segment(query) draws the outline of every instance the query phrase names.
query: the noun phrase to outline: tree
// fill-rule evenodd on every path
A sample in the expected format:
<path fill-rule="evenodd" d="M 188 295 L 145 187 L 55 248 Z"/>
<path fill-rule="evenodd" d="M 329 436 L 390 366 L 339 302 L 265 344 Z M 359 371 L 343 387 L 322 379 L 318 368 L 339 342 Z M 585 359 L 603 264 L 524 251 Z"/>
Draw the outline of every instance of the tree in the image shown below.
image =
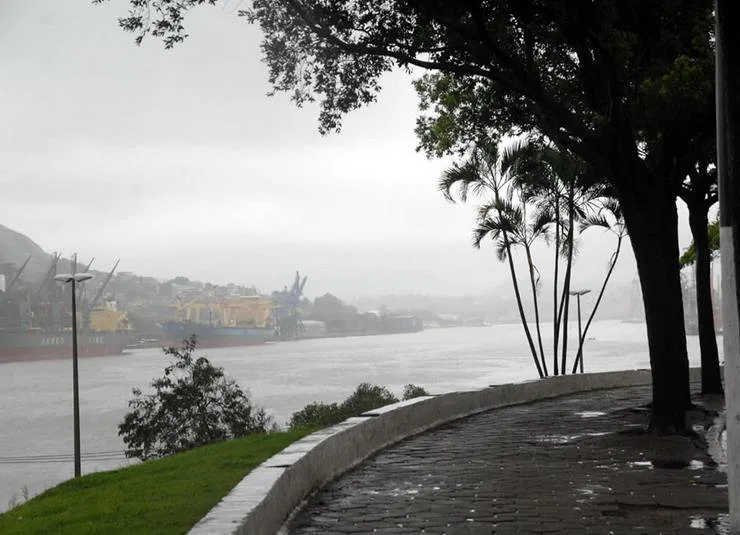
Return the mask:
<path fill-rule="evenodd" d="M 567 150 L 539 137 L 531 139 L 514 157 L 517 171 L 514 175 L 517 188 L 521 190 L 524 198 L 535 202 L 541 212 L 550 213 L 554 234 L 553 333 L 553 375 L 566 374 L 568 342 L 568 321 L 573 261 L 576 250 L 575 227 L 586 219 L 587 215 L 594 207 L 594 203 L 609 194 L 608 190 L 595 181 L 595 177 L 584 163 Z M 559 258 L 565 256 L 566 266 L 562 290 L 559 285 Z M 562 350 L 559 345 L 561 327 L 562 331 Z M 561 351 L 561 361 L 559 366 L 558 359 L 559 348 Z"/>
<path fill-rule="evenodd" d="M 316 427 L 320 428 L 335 424 L 354 416 L 359 416 L 365 412 L 400 401 L 385 387 L 362 382 L 351 395 L 341 403 L 334 403 L 330 404 L 315 402 L 309 404 L 299 411 L 293 413 L 288 425 L 291 430 L 309 427 Z M 407 384 L 404 388 L 402 399 L 405 400 L 428 395 L 427 391 L 422 387 L 412 384 Z"/>
<path fill-rule="evenodd" d="M 679 195 L 689 209 L 689 223 L 693 238 L 691 249 L 695 263 L 695 279 L 697 314 L 701 364 L 701 394 L 722 394 L 723 390 L 714 320 L 714 311 L 711 292 L 711 268 L 712 246 L 710 242 L 708 213 L 710 208 L 718 199 L 716 169 L 714 164 L 716 151 L 714 142 L 706 144 L 710 150 L 700 158 L 689 172 L 681 188 Z M 679 260 L 682 267 L 688 259 L 685 252 Z M 717 246 L 719 240 L 717 228 Z"/>
<path fill-rule="evenodd" d="M 184 342 L 181 348 L 164 348 L 164 354 L 176 360 L 164 369 L 164 376 L 151 382 L 155 392 L 144 396 L 139 388 L 133 390 L 134 397 L 129 401 L 129 411 L 119 425 L 119 432 L 127 446 L 126 456 L 144 460 L 165 456 L 215 442 L 222 441 L 268 431 L 272 422 L 263 409 L 254 407 L 248 396 L 233 379 L 226 378 L 223 368 L 213 366 L 206 357 L 193 357 L 197 343 L 195 336 Z"/>
<path fill-rule="evenodd" d="M 544 234 L 550 219 L 547 215 L 539 217 L 533 222 L 528 221 L 526 211 L 526 196 L 514 203 L 513 163 L 517 160 L 515 155 L 524 149 L 515 146 L 501 155 L 496 144 L 486 143 L 474 148 L 463 163 L 456 163 L 445 171 L 439 183 L 439 188 L 447 199 L 454 202 L 453 188 L 457 188 L 459 199 L 464 202 L 472 195 L 492 198 L 479 209 L 477 226 L 474 232 L 474 246 L 479 248 L 484 239 L 490 238 L 496 243 L 498 260 L 507 260 L 520 318 L 535 366 L 540 378 L 548 375 L 540 329 L 536 271 L 531 254 L 531 245 L 534 239 Z M 527 262 L 535 312 L 535 322 L 538 340 L 539 354 L 535 345 L 524 308 L 512 251 L 514 245 L 522 245 L 527 253 Z"/>
<path fill-rule="evenodd" d="M 594 305 L 579 339 L 578 348 L 573 366 L 572 373 L 576 373 L 577 367 L 582 364 L 583 354 L 583 347 L 588 331 L 597 311 L 620 254 L 623 241 L 627 234 L 621 207 L 616 199 L 607 197 L 600 201 L 600 206 L 597 212 L 586 217 L 581 224 L 581 233 L 590 228 L 602 228 L 613 234 L 617 240 L 614 253 L 610 257 L 605 277 Z"/>
<path fill-rule="evenodd" d="M 720 224 L 719 217 L 718 217 L 707 226 L 707 237 L 709 245 L 710 255 L 710 259 L 714 259 L 718 257 L 720 252 Z M 686 248 L 679 259 L 679 263 L 682 268 L 692 265 L 696 262 L 697 253 L 694 241 L 692 240 L 691 244 Z"/>
<path fill-rule="evenodd" d="M 319 122 L 322 133 L 338 129 L 342 115 L 373 101 L 380 90 L 380 76 L 394 68 L 415 66 L 445 76 L 456 89 L 470 95 L 459 110 L 455 101 L 445 103 L 455 113 L 422 117 L 420 126 L 422 146 L 438 154 L 452 151 L 483 130 L 489 136 L 535 130 L 576 154 L 606 178 L 621 203 L 642 283 L 653 382 L 652 429 L 663 431 L 683 429 L 690 400 L 688 365 L 678 263 L 676 192 L 695 157 L 695 140 L 714 128 L 712 30 L 712 0 L 633 0 L 520 2 L 468 0 L 457 2 L 420 2 L 416 0 L 369 0 L 362 2 L 337 2 L 333 0 L 255 0 L 241 13 L 264 30 L 262 49 L 274 90 L 289 92 L 297 105 L 319 98 L 321 108 Z M 168 48 L 185 38 L 184 15 L 191 7 L 216 0 L 131 0 L 131 13 L 120 21 L 123 28 L 136 33 L 139 41 L 148 33 L 161 37 Z"/>

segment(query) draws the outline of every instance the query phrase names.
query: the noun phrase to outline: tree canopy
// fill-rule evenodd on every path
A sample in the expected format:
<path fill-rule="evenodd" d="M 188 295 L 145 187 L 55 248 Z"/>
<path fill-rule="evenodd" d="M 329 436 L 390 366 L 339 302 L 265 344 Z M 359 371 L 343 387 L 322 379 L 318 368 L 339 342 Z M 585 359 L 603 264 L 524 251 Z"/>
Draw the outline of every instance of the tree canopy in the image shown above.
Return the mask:
<path fill-rule="evenodd" d="M 381 76 L 391 69 L 417 67 L 433 72 L 418 83 L 427 109 L 435 112 L 421 118 L 419 131 L 424 149 L 445 152 L 484 130 L 491 136 L 536 129 L 609 173 L 614 151 L 629 148 L 656 167 L 690 165 L 682 161 L 667 165 L 663 157 L 713 130 L 712 32 L 712 0 L 607 0 L 599 2 L 552 0 L 430 2 L 415 0 L 367 0 L 359 3 L 331 0 L 252 0 L 240 14 L 264 30 L 262 50 L 274 91 L 287 91 L 298 105 L 318 99 L 321 109 L 319 125 L 322 133 L 340 128 L 341 116 L 374 100 L 381 88 Z M 138 41 L 148 34 L 161 38 L 169 48 L 187 37 L 183 19 L 188 10 L 202 4 L 216 4 L 218 0 L 131 0 L 130 14 L 119 21 L 124 29 L 134 32 Z M 615 136 L 628 136 L 630 143 L 613 146 Z"/>

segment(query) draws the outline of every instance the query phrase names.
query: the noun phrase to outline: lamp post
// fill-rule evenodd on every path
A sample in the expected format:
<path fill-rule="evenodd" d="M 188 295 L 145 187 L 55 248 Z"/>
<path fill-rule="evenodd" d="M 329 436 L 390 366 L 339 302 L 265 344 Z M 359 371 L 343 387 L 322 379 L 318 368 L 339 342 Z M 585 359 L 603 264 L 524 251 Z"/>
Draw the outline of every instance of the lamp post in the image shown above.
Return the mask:
<path fill-rule="evenodd" d="M 81 473 L 80 432 L 79 403 L 78 359 L 77 327 L 76 298 L 76 287 L 78 283 L 92 279 L 94 275 L 87 273 L 71 274 L 59 274 L 54 277 L 56 281 L 64 283 L 71 283 L 72 303 L 72 346 L 73 368 L 73 415 L 74 437 L 74 465 L 75 477 L 79 477 Z"/>
<path fill-rule="evenodd" d="M 576 358 L 578 359 L 581 373 L 584 373 L 583 361 L 582 346 L 583 348 L 582 331 L 581 308 L 581 296 L 586 294 L 590 292 L 590 289 L 584 289 L 580 290 L 575 290 L 568 292 L 573 296 L 577 296 L 578 321 L 579 343 L 579 350 L 578 354 Z"/>

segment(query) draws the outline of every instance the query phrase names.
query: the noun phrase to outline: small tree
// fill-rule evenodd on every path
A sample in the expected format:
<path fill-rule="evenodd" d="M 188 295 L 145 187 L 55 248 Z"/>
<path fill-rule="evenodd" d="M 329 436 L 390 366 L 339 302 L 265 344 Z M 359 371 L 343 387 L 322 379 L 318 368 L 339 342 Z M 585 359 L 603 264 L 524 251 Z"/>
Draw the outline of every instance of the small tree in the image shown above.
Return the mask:
<path fill-rule="evenodd" d="M 402 396 L 402 400 L 408 400 L 419 397 L 428 396 L 429 394 L 424 388 L 413 384 L 407 384 L 404 388 Z"/>
<path fill-rule="evenodd" d="M 399 401 L 386 387 L 362 382 L 353 393 L 340 404 L 336 403 L 329 404 L 316 402 L 307 405 L 302 409 L 293 413 L 288 425 L 291 430 L 309 427 L 316 427 L 321 428 L 338 423 L 346 419 L 383 406 L 395 403 Z M 411 384 L 406 384 L 403 391 L 403 400 L 408 400 L 417 397 L 429 395 L 423 387 Z"/>
<path fill-rule="evenodd" d="M 184 341 L 181 348 L 164 348 L 164 354 L 176 360 L 164 369 L 164 376 L 151 381 L 155 393 L 144 395 L 139 388 L 132 389 L 134 396 L 129 402 L 130 410 L 119 425 L 119 434 L 127 445 L 126 456 L 144 460 L 165 456 L 204 445 L 267 431 L 273 422 L 263 409 L 253 406 L 247 393 L 232 379 L 226 377 L 223 368 L 214 366 L 204 357 L 193 358 L 197 342 L 195 336 Z"/>

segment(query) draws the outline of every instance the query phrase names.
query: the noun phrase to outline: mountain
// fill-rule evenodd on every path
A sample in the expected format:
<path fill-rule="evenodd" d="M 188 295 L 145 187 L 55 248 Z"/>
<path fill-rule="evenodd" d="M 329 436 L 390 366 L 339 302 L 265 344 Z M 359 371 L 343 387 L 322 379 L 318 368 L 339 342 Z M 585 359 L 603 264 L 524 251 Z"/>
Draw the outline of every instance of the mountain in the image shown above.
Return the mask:
<path fill-rule="evenodd" d="M 0 226 L 0 262 L 9 262 L 14 264 L 19 268 L 30 255 L 31 259 L 22 276 L 23 279 L 29 281 L 36 281 L 41 280 L 49 267 L 52 256 L 45 252 L 41 247 L 28 237 L 18 232 L 1 225 Z"/>

